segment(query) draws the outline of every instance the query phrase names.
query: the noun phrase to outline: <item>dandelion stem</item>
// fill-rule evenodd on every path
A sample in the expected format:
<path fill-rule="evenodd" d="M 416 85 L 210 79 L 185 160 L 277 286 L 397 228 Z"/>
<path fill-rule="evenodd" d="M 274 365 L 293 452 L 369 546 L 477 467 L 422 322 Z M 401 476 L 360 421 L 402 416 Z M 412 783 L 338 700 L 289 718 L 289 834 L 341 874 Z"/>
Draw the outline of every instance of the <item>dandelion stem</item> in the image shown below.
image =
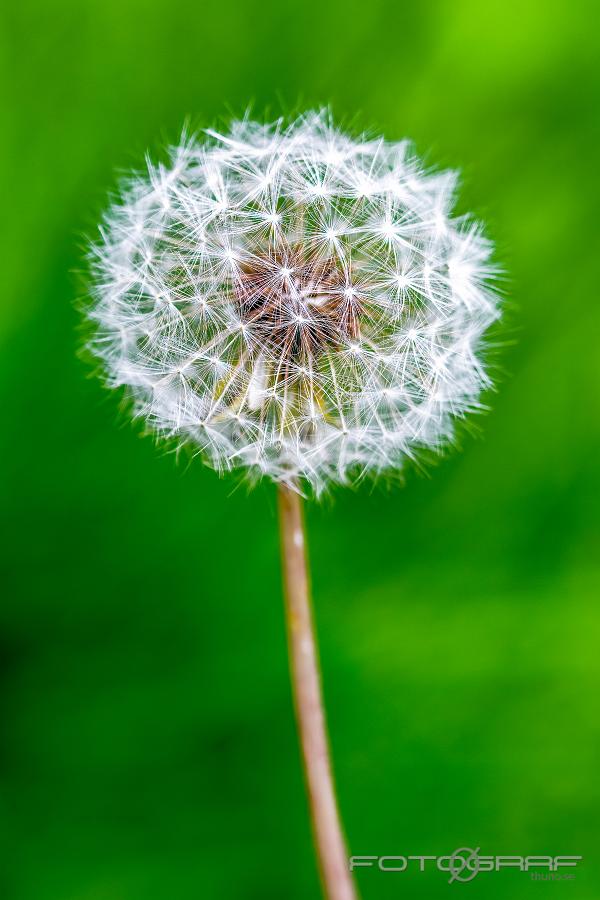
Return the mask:
<path fill-rule="evenodd" d="M 314 836 L 324 894 L 330 900 L 356 900 L 356 894 L 349 870 L 347 853 L 335 793 L 331 768 L 319 671 L 317 646 L 311 604 L 302 500 L 299 494 L 284 485 L 279 485 L 279 507 L 282 560 L 291 678 Z"/>

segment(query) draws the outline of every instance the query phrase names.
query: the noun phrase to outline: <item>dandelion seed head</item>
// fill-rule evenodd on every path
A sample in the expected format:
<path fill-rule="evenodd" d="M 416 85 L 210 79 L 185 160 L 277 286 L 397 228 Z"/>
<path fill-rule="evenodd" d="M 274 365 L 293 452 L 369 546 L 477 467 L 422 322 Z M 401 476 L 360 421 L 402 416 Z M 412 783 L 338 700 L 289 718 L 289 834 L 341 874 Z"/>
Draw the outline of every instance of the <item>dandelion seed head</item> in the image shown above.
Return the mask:
<path fill-rule="evenodd" d="M 304 479 L 318 493 L 331 483 L 347 483 L 362 475 L 398 470 L 422 448 L 439 448 L 452 439 L 456 419 L 478 408 L 480 392 L 490 384 L 481 359 L 482 336 L 499 314 L 498 298 L 492 289 L 491 247 L 476 223 L 451 217 L 454 173 L 428 174 L 407 144 L 349 138 L 335 127 L 327 111 L 306 114 L 293 122 L 262 125 L 245 119 L 233 123 L 227 133 L 208 132 L 203 139 L 186 138 L 170 152 L 169 165 L 147 163 L 147 173 L 131 179 L 109 211 L 92 251 L 93 285 L 89 315 L 95 326 L 90 348 L 103 363 L 109 385 L 126 387 L 136 413 L 157 433 L 197 447 L 208 464 L 220 471 L 239 467 L 293 485 Z"/>

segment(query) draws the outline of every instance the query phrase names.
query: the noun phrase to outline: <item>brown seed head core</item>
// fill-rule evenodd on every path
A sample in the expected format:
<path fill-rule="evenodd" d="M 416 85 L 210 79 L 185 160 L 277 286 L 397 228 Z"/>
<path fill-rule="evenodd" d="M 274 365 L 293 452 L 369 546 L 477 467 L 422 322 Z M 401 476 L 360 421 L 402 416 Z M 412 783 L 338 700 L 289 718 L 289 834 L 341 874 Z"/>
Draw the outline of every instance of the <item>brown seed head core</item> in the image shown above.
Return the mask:
<path fill-rule="evenodd" d="M 283 370 L 305 365 L 330 349 L 340 348 L 346 340 L 355 340 L 359 333 L 360 299 L 353 286 L 347 262 L 343 267 L 335 257 L 309 252 L 304 248 L 290 248 L 285 252 L 271 250 L 268 255 L 256 253 L 243 263 L 235 287 L 241 318 L 252 340 L 260 351 L 265 352 L 278 361 L 278 367 Z"/>

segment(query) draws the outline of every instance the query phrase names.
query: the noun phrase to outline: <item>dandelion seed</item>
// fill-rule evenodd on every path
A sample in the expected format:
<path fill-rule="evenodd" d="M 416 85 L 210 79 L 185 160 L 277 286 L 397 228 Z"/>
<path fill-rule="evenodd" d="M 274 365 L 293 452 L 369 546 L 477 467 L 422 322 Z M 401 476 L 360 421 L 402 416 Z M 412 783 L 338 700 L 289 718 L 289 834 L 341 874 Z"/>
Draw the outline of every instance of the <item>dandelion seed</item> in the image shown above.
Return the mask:
<path fill-rule="evenodd" d="M 148 175 L 133 179 L 108 213 L 94 252 L 94 302 L 89 314 L 98 326 L 91 347 L 105 365 L 109 384 L 127 386 L 136 412 L 159 433 L 195 444 L 202 425 L 210 427 L 210 440 L 202 433 L 202 456 L 217 471 L 241 466 L 293 486 L 305 481 L 318 493 L 330 484 L 399 467 L 421 447 L 439 447 L 453 436 L 453 419 L 477 408 L 480 391 L 489 384 L 479 353 L 484 332 L 498 315 L 498 300 L 490 288 L 490 246 L 477 226 L 449 216 L 454 175 L 428 175 L 405 144 L 350 140 L 335 128 L 326 112 L 308 114 L 288 125 L 263 126 L 247 120 L 234 123 L 228 136 L 210 132 L 204 143 L 190 138 L 172 150 L 170 166 L 148 164 Z M 184 379 L 164 379 L 179 372 L 184 359 L 213 358 L 216 364 L 189 368 Z M 397 354 L 390 362 L 394 384 L 382 383 L 377 358 Z M 253 427 L 242 430 L 224 410 L 236 411 Z M 230 373 L 224 384 L 215 374 L 219 365 Z M 444 385 L 444 399 L 435 399 L 440 378 Z M 297 378 L 299 369 L 310 371 L 310 378 Z"/>

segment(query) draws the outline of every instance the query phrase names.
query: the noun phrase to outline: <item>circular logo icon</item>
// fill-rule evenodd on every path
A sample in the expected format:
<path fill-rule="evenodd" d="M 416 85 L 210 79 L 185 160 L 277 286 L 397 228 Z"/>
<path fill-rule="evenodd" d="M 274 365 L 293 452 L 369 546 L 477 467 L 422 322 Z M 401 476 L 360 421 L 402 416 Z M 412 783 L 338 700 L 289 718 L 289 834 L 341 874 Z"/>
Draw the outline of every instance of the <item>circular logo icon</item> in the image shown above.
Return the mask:
<path fill-rule="evenodd" d="M 464 847 L 458 849 L 449 857 L 448 870 L 451 874 L 448 883 L 450 884 L 456 881 L 463 883 L 471 881 L 478 873 L 480 869 L 479 857 L 478 856 L 480 848 L 475 849 Z"/>

